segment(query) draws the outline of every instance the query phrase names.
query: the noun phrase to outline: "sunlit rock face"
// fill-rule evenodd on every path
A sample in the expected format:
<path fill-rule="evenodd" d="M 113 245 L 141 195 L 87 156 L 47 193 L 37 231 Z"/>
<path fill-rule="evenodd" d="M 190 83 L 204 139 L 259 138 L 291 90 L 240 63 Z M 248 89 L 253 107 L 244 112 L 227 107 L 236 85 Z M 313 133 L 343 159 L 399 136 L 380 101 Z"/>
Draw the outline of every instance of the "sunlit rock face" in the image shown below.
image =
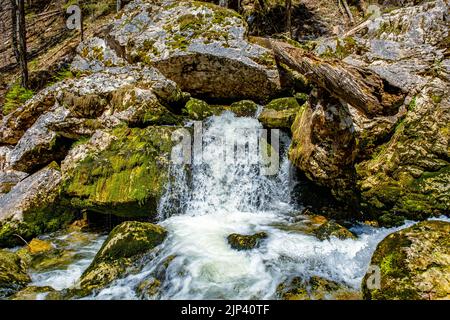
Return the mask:
<path fill-rule="evenodd" d="M 274 58 L 269 50 L 251 42 L 247 37 L 247 24 L 236 12 L 212 4 L 192 1 L 134 1 L 127 6 L 122 16 L 113 23 L 109 35 L 123 50 L 123 54 L 130 63 L 140 62 L 154 66 L 170 79 L 176 81 L 182 89 L 196 95 L 201 95 L 206 98 L 231 99 L 237 100 L 243 98 L 258 100 L 266 100 L 277 93 L 281 86 L 278 72 Z"/>

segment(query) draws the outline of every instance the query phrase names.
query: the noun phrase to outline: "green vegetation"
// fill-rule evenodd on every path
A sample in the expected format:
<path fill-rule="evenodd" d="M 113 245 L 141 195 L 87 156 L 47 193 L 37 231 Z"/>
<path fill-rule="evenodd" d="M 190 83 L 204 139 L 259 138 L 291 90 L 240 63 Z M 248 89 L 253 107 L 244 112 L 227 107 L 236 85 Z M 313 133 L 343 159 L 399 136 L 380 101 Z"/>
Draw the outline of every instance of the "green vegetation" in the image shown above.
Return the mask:
<path fill-rule="evenodd" d="M 11 88 L 6 94 L 5 99 L 5 103 L 3 106 L 3 115 L 7 115 L 14 111 L 18 108 L 28 100 L 33 97 L 34 93 L 32 90 L 26 89 L 19 85 L 20 84 L 16 84 L 11 87 Z"/>

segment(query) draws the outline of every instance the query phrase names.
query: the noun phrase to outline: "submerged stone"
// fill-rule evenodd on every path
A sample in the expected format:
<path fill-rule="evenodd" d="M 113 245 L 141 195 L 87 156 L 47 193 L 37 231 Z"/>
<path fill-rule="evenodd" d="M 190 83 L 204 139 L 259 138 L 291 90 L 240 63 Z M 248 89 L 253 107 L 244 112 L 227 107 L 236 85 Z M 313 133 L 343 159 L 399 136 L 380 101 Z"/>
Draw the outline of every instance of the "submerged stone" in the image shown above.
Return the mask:
<path fill-rule="evenodd" d="M 252 235 L 248 235 L 232 234 L 227 237 L 228 242 L 231 246 L 233 249 L 240 250 L 250 250 L 259 247 L 262 241 L 268 237 L 267 233 L 263 232 L 262 232 L 257 233 Z"/>
<path fill-rule="evenodd" d="M 317 238 L 321 240 L 329 240 L 331 237 L 335 237 L 342 240 L 349 239 L 355 239 L 356 237 L 353 233 L 346 228 L 333 221 L 328 221 L 319 226 L 318 228 L 314 230 L 314 233 Z"/>

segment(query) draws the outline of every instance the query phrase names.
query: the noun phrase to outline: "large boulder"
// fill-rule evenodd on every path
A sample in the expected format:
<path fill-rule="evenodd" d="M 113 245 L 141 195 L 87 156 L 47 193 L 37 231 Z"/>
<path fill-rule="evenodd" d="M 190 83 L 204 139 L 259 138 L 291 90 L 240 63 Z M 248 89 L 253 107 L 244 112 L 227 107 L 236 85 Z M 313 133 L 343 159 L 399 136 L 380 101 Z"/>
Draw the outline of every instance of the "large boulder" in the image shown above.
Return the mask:
<path fill-rule="evenodd" d="M 21 240 L 15 235 L 18 235 L 27 240 L 43 233 L 55 231 L 72 220 L 73 216 L 71 211 L 63 207 L 58 207 L 58 201 L 61 183 L 61 173 L 59 168 L 56 163 L 55 162 L 23 180 L 13 187 L 10 192 L 0 197 L 0 247 L 22 244 Z"/>
<path fill-rule="evenodd" d="M 448 43 L 448 2 L 439 0 L 425 2 L 417 6 L 401 8 L 370 19 L 343 39 L 327 40 L 317 46 L 314 53 L 323 56 L 328 66 L 339 63 L 335 59 L 343 59 L 348 69 L 361 70 L 372 78 L 378 77 L 382 81 L 383 89 L 381 93 L 393 98 L 405 95 L 404 103 L 388 98 L 381 113 L 371 115 L 341 95 L 336 99 L 336 93 L 326 87 L 320 79 L 309 79 L 318 87 L 311 96 L 307 108 L 299 113 L 292 128 L 293 140 L 289 154 L 291 161 L 305 173 L 308 178 L 323 186 L 329 187 L 336 198 L 351 205 L 371 219 L 375 219 L 384 225 L 399 225 L 406 219 L 424 219 L 430 216 L 438 216 L 449 212 L 450 201 L 448 197 L 450 177 L 448 173 L 449 159 L 448 140 L 449 123 L 448 98 L 450 65 L 445 54 Z M 353 79 L 344 79 L 344 83 Z"/>
<path fill-rule="evenodd" d="M 79 281 L 79 289 L 74 292 L 79 295 L 87 295 L 93 291 L 103 288 L 124 274 L 127 268 L 131 266 L 140 256 L 153 249 L 164 241 L 167 234 L 166 230 L 160 226 L 148 223 L 136 222 L 125 222 L 113 229 L 91 264 L 81 277 Z"/>
<path fill-rule="evenodd" d="M 86 72 L 75 78 L 67 79 L 44 90 L 12 114 L 4 118 L 0 125 L 0 143 L 15 144 L 8 154 L 8 167 L 12 169 L 31 173 L 53 161 L 61 161 L 66 155 L 72 143 L 81 138 L 91 136 L 97 129 L 112 128 L 125 123 L 130 126 L 161 125 L 170 125 L 179 124 L 182 119 L 172 112 L 184 105 L 188 97 L 179 88 L 174 82 L 167 79 L 154 68 L 127 66 L 129 67 L 109 67 L 94 73 Z"/>
<path fill-rule="evenodd" d="M 372 273 L 368 273 L 363 280 L 362 288 L 365 299 L 376 300 L 389 300 L 394 299 L 407 300 L 411 299 L 415 300 L 419 299 L 423 300 L 450 299 L 450 223 L 442 221 L 425 221 L 403 230 L 394 233 L 385 238 L 378 246 L 372 257 L 371 264 L 379 267 L 381 272 L 381 288 L 368 288 L 367 283 Z"/>
<path fill-rule="evenodd" d="M 4 250 L 0 250 L 0 298 L 7 296 L 19 290 L 28 284 L 31 280 L 27 272 L 25 265 L 19 256 L 15 253 Z"/>
<path fill-rule="evenodd" d="M 266 100 L 276 94 L 281 88 L 280 79 L 274 58 L 269 50 L 248 40 L 246 36 L 247 26 L 244 20 L 234 11 L 208 3 L 196 1 L 175 1 L 160 0 L 156 1 L 136 0 L 125 7 L 121 16 L 112 25 L 108 36 L 123 49 L 123 55 L 132 63 L 140 62 L 155 66 L 168 78 L 175 81 L 183 90 L 206 98 L 233 99 L 247 98 L 259 101 Z"/>
<path fill-rule="evenodd" d="M 152 218 L 156 216 L 158 204 L 168 182 L 171 151 L 174 144 L 172 140 L 172 134 L 178 127 L 166 127 L 130 128 L 122 126 L 110 131 L 94 135 L 91 140 L 72 149 L 63 163 L 63 197 L 68 199 L 71 207 L 107 214 L 113 214 L 125 217 L 141 217 Z"/>

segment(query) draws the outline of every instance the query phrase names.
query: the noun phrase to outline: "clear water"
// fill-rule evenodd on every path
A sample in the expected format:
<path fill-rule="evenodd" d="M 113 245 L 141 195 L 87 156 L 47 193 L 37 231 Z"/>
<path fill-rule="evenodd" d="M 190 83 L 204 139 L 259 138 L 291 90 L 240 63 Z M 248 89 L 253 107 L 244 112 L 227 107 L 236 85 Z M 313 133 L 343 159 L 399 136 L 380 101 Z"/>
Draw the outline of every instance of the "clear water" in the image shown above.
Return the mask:
<path fill-rule="evenodd" d="M 233 164 L 224 164 L 223 149 L 217 138 L 221 136 L 234 137 L 240 140 L 248 138 L 241 128 L 248 128 L 249 132 L 263 128 L 257 120 L 250 118 L 237 118 L 231 112 L 210 119 L 204 124 L 203 163 L 193 165 L 191 183 L 181 166 L 172 168 L 173 179 L 160 206 L 161 225 L 169 230 L 168 238 L 160 247 L 156 257 L 143 261 L 141 270 L 118 280 L 89 299 L 135 299 L 142 298 L 135 291 L 141 282 L 154 276 L 168 257 L 175 256 L 165 273 L 161 293 L 155 298 L 164 299 L 266 299 L 275 298 L 276 289 L 279 283 L 291 277 L 298 276 L 306 278 L 316 275 L 345 284 L 357 291 L 369 264 L 371 256 L 377 245 L 384 237 L 400 228 L 376 229 L 365 226 L 355 226 L 352 231 L 358 234 L 358 239 L 320 241 L 315 237 L 302 233 L 283 230 L 277 226 L 289 224 L 293 218 L 292 213 L 300 209 L 291 203 L 290 192 L 295 182 L 290 177 L 291 166 L 284 151 L 277 176 L 264 176 L 260 174 L 260 166 L 256 165 L 252 153 L 237 158 Z M 71 265 L 68 269 L 33 275 L 34 285 L 49 285 L 59 290 L 73 284 L 95 255 L 103 239 L 98 239 L 78 249 L 85 254 L 84 258 Z M 260 247 L 249 251 L 235 251 L 227 244 L 227 236 L 232 233 L 251 234 L 264 230 L 269 236 Z M 284 147 L 289 144 L 286 137 L 282 137 Z M 403 228 L 413 224 L 408 222 Z"/>

